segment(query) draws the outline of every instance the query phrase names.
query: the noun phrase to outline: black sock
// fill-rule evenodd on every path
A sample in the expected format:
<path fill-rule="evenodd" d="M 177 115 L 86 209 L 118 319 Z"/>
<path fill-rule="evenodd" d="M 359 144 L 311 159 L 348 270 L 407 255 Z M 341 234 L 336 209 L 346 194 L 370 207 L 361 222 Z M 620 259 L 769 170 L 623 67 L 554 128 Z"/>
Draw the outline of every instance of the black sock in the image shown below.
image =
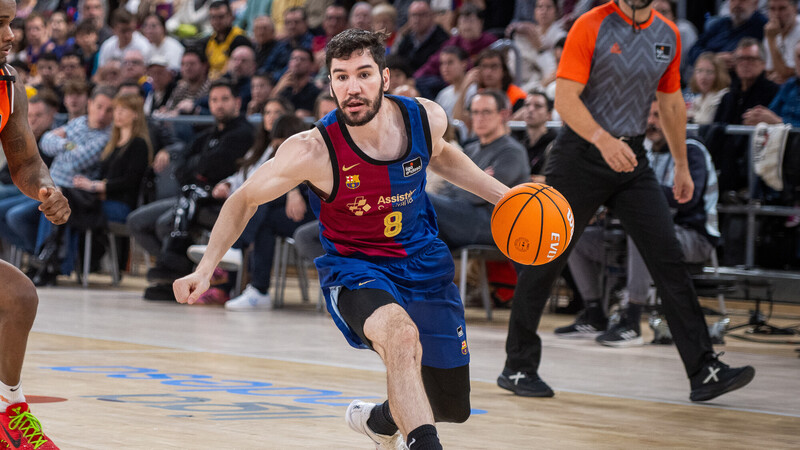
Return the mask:
<path fill-rule="evenodd" d="M 605 323 L 606 321 L 605 314 L 603 310 L 602 303 L 602 299 L 597 299 L 595 300 L 585 300 L 586 309 L 585 310 L 585 316 L 587 320 L 591 323 Z"/>
<path fill-rule="evenodd" d="M 376 405 L 371 412 L 367 424 L 372 431 L 379 434 L 391 436 L 397 432 L 398 428 L 391 415 L 389 407 L 389 401 L 387 400 L 382 404 Z"/>
<path fill-rule="evenodd" d="M 638 331 L 640 328 L 640 324 L 643 307 L 643 305 L 633 303 L 629 303 L 626 312 L 626 318 L 627 324 L 631 326 Z"/>
<path fill-rule="evenodd" d="M 439 441 L 438 434 L 434 425 L 427 424 L 419 427 L 413 430 L 408 434 L 407 443 L 409 450 L 439 450 L 444 449 Z"/>

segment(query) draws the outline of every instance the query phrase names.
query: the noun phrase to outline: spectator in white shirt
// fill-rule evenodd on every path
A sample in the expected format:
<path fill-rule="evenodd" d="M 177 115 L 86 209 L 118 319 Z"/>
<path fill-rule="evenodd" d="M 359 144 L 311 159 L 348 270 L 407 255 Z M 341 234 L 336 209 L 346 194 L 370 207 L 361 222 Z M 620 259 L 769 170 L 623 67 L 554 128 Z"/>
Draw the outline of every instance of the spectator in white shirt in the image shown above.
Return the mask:
<path fill-rule="evenodd" d="M 768 78 L 775 83 L 781 84 L 795 75 L 794 52 L 795 45 L 800 41 L 800 30 L 797 4 L 797 0 L 768 0 L 768 21 L 764 28 L 764 46 L 767 51 L 766 58 L 766 67 Z"/>
<path fill-rule="evenodd" d="M 169 62 L 168 68 L 176 74 L 180 71 L 181 60 L 185 50 L 182 44 L 177 40 L 172 37 L 167 36 L 165 22 L 163 18 L 157 14 L 149 14 L 144 18 L 141 28 L 142 33 L 150 43 L 153 49 L 150 57 L 165 60 Z"/>
<path fill-rule="evenodd" d="M 152 51 L 152 47 L 148 40 L 135 30 L 136 26 L 135 17 L 124 9 L 118 9 L 113 12 L 110 20 L 114 35 L 105 41 L 99 49 L 98 66 L 102 68 L 110 59 L 122 60 L 126 50 L 138 49 L 147 61 Z"/>

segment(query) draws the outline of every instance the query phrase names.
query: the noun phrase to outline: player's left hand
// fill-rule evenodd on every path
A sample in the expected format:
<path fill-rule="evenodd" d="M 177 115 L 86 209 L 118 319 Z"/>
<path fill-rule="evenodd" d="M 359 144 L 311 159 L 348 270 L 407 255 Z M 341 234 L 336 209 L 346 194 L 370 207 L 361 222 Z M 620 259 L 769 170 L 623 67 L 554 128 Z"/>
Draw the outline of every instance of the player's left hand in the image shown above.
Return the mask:
<path fill-rule="evenodd" d="M 296 222 L 301 221 L 305 215 L 307 207 L 302 195 L 296 190 L 292 190 L 287 194 L 286 209 L 286 213 L 287 217 Z"/>
<path fill-rule="evenodd" d="M 60 190 L 52 186 L 40 188 L 38 193 L 40 204 L 38 209 L 44 213 L 45 217 L 55 225 L 60 225 L 66 223 L 71 213 L 70 207 L 66 198 Z"/>
<path fill-rule="evenodd" d="M 692 199 L 694 190 L 694 184 L 689 171 L 688 167 L 684 168 L 680 168 L 676 167 L 675 170 L 673 190 L 673 194 L 676 200 L 680 203 L 687 203 Z"/>

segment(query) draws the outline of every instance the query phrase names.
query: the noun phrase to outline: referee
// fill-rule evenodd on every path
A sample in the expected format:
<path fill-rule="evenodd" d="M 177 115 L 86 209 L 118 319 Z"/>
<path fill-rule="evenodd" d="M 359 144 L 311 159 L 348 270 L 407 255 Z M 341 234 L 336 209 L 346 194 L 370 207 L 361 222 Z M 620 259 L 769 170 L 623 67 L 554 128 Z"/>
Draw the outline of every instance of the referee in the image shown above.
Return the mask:
<path fill-rule="evenodd" d="M 674 231 L 667 201 L 648 163 L 643 145 L 649 109 L 655 93 L 665 135 L 675 162 L 673 195 L 678 202 L 685 203 L 692 198 L 694 186 L 688 168 L 685 137 L 686 115 L 684 100 L 680 91 L 680 63 L 681 45 L 677 27 L 651 8 L 651 0 L 614 0 L 592 10 L 578 18 L 568 35 L 557 74 L 556 107 L 565 124 L 556 140 L 545 170 L 547 183 L 559 190 L 571 204 L 575 219 L 575 233 L 567 254 L 546 265 L 525 267 L 520 274 L 514 296 L 506 346 L 507 360 L 497 385 L 522 396 L 549 397 L 554 393 L 537 374 L 541 356 L 541 341 L 536 332 L 552 285 L 567 263 L 569 252 L 600 205 L 606 205 L 619 219 L 641 253 L 661 297 L 665 314 L 690 382 L 692 401 L 705 401 L 745 386 L 756 374 L 753 367 L 732 368 L 718 360 L 713 350 L 706 324 Z"/>

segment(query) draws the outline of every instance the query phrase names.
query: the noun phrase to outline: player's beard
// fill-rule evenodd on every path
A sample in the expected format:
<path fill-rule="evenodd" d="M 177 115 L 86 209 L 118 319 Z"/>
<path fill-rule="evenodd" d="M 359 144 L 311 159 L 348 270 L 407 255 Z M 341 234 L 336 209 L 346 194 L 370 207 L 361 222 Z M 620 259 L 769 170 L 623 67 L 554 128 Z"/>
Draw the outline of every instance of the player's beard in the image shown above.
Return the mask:
<path fill-rule="evenodd" d="M 355 127 L 362 126 L 371 121 L 376 115 L 380 109 L 382 103 L 384 88 L 384 83 L 382 78 L 378 94 L 374 99 L 370 100 L 364 97 L 351 97 L 346 100 L 343 106 L 334 92 L 333 96 L 337 106 L 342 113 L 344 121 L 347 126 Z M 363 104 L 367 109 L 363 112 L 364 116 L 359 119 L 355 119 L 349 115 L 348 111 L 344 108 L 354 102 L 358 102 Z"/>

